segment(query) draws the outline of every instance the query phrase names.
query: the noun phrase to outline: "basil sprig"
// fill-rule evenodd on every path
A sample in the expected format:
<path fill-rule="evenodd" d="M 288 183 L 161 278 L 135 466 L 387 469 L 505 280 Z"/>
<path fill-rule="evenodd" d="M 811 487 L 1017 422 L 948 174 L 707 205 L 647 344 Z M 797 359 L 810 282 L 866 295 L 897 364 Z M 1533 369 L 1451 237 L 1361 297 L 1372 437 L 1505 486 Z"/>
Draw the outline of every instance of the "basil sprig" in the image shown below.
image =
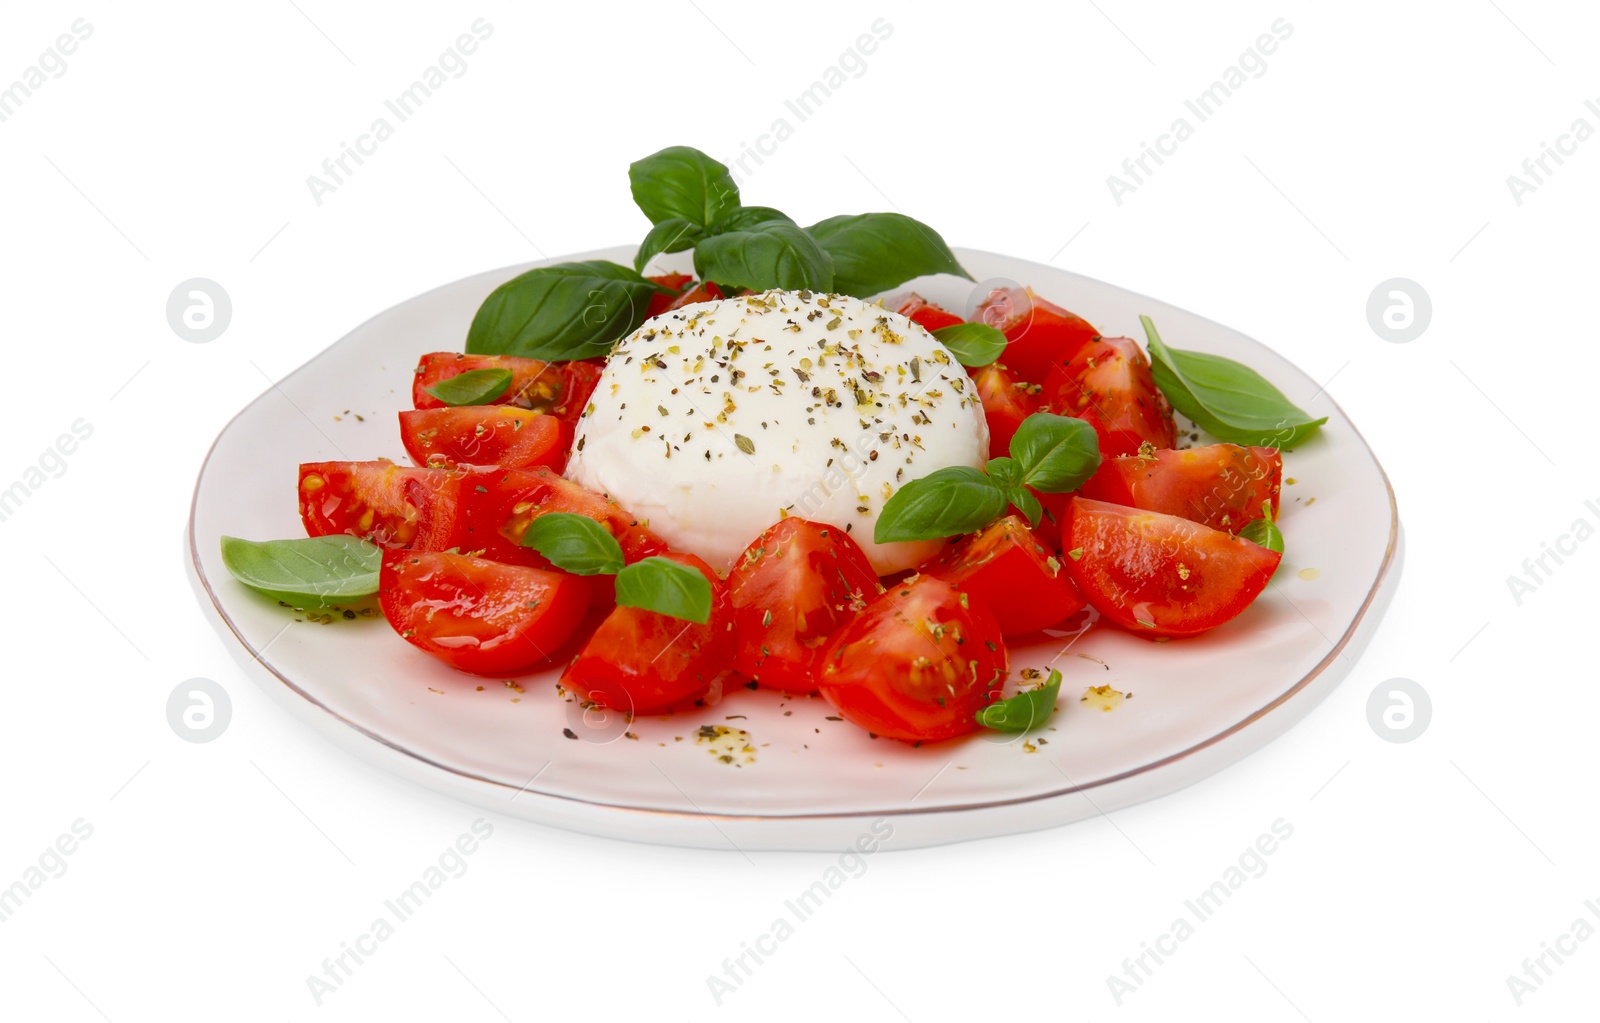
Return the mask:
<path fill-rule="evenodd" d="M 578 575 L 615 574 L 621 571 L 625 564 L 623 552 L 616 539 L 598 522 L 586 516 L 572 513 L 554 512 L 541 515 L 533 520 L 523 536 L 522 545 L 534 549 L 558 568 Z"/>
<path fill-rule="evenodd" d="M 1045 684 L 1034 689 L 1018 693 L 1010 698 L 989 704 L 976 713 L 976 720 L 982 726 L 1005 732 L 1025 732 L 1044 724 L 1054 712 L 1062 681 L 1060 671 L 1052 669 Z"/>
<path fill-rule="evenodd" d="M 701 226 L 685 219 L 674 217 L 655 224 L 641 243 L 634 259 L 634 269 L 641 272 L 650 260 L 660 253 L 673 253 L 692 248 L 705 238 L 705 231 Z"/>
<path fill-rule="evenodd" d="M 932 330 L 933 336 L 950 351 L 963 366 L 980 367 L 988 365 L 1000 357 L 1006 346 L 1007 340 L 1002 332 L 988 324 L 973 322 L 964 322 Z"/>
<path fill-rule="evenodd" d="M 916 277 L 928 274 L 945 273 L 972 279 L 955 258 L 940 235 L 929 226 L 903 214 L 878 212 L 830 217 L 812 226 L 807 230 L 833 258 L 834 270 L 833 288 L 840 293 L 864 298 L 890 289 Z"/>
<path fill-rule="evenodd" d="M 1288 400 L 1280 391 L 1257 372 L 1229 358 L 1198 352 L 1170 349 L 1162 342 L 1150 317 L 1141 315 L 1140 319 L 1146 333 L 1155 382 L 1174 408 L 1218 439 L 1238 444 L 1292 448 L 1314 434 L 1328 418 L 1313 418 Z"/>
<path fill-rule="evenodd" d="M 256 542 L 228 536 L 220 537 L 223 564 L 237 581 L 272 598 L 299 606 L 322 606 L 366 597 L 378 592 L 382 552 L 376 545 L 352 535 L 325 536 Z"/>
<path fill-rule="evenodd" d="M 466 352 L 474 354 L 504 354 L 555 362 L 604 356 L 614 342 L 643 323 L 651 295 L 667 290 L 627 267 L 601 259 L 534 268 L 497 287 L 478 309 L 467 335 Z"/>
<path fill-rule="evenodd" d="M 504 368 L 472 369 L 448 378 L 425 388 L 426 393 L 452 407 L 485 405 L 492 403 L 504 395 L 513 378 L 512 372 Z"/>
<path fill-rule="evenodd" d="M 581 576 L 614 575 L 617 603 L 703 624 L 709 620 L 712 596 L 711 584 L 701 572 L 664 557 L 652 556 L 626 566 L 622 548 L 601 523 L 580 514 L 555 512 L 538 516 L 531 522 L 522 539 L 523 546 L 533 548 L 558 568 Z"/>
<path fill-rule="evenodd" d="M 617 605 L 638 608 L 701 624 L 709 621 L 712 599 L 711 583 L 700 571 L 661 556 L 651 556 L 627 566 L 617 573 L 615 580 Z"/>
<path fill-rule="evenodd" d="M 807 232 L 791 221 L 768 219 L 751 224 L 746 228 L 713 235 L 695 246 L 694 263 L 699 278 L 734 288 L 831 291 L 834 286 L 833 260 Z"/>
<path fill-rule="evenodd" d="M 1078 488 L 1098 470 L 1101 460 L 1097 436 L 1093 427 L 1083 419 L 1036 412 L 1024 419 L 1016 431 L 1010 445 L 1010 451 L 1021 470 L 1021 483 L 1045 493 L 1064 493 Z"/>
<path fill-rule="evenodd" d="M 631 192 L 636 203 L 655 226 L 675 218 L 701 228 L 708 228 L 722 213 L 740 207 L 739 189 L 727 166 L 691 146 L 671 146 L 636 161 L 628 167 Z"/>
<path fill-rule="evenodd" d="M 909 482 L 896 491 L 886 503 L 875 527 L 874 541 L 884 543 L 941 538 L 977 530 L 1002 515 L 1009 503 L 1006 489 L 983 471 L 969 466 L 949 466 Z"/>

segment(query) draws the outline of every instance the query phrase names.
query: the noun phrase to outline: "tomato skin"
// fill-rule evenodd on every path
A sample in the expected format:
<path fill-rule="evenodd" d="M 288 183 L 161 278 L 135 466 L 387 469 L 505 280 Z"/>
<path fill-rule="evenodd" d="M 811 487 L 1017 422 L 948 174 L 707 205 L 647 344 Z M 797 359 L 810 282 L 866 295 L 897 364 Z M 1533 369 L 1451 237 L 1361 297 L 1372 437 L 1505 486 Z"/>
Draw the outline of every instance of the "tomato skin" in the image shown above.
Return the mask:
<path fill-rule="evenodd" d="M 973 321 L 986 323 L 1002 331 L 1009 340 L 1001 361 L 1023 380 L 1042 383 L 1052 364 L 1072 358 L 1082 346 L 1099 337 L 1101 333 L 1084 319 L 1040 297 L 1029 288 L 996 289 L 978 308 Z"/>
<path fill-rule="evenodd" d="M 712 682 L 725 671 L 734 646 L 733 617 L 726 586 L 706 563 L 691 554 L 669 553 L 662 556 L 697 569 L 710 581 L 713 595 L 711 613 L 706 623 L 700 624 L 633 607 L 617 606 L 609 613 L 563 674 L 560 684 L 596 704 L 627 713 L 644 714 L 655 713 L 706 694 Z"/>
<path fill-rule="evenodd" d="M 547 466 L 558 472 L 564 468 L 570 441 L 570 429 L 556 416 L 510 406 L 488 405 L 398 412 L 401 436 L 407 451 L 417 466 L 456 465 L 496 465 L 506 468 Z"/>
<path fill-rule="evenodd" d="M 981 531 L 954 541 L 924 573 L 943 580 L 983 605 L 993 614 L 1003 634 L 1008 637 L 1034 632 L 1060 622 L 1086 606 L 1065 567 L 1039 535 L 1019 515 L 1005 516 Z"/>
<path fill-rule="evenodd" d="M 872 733 L 911 742 L 940 741 L 977 730 L 974 714 L 1001 694 L 1008 667 L 1008 654 L 993 614 L 978 600 L 968 600 L 964 608 L 960 592 L 943 580 L 923 574 L 890 586 L 834 636 L 822 653 L 819 690 L 844 718 Z"/>
<path fill-rule="evenodd" d="M 1156 386 L 1148 359 L 1137 343 L 1129 338 L 1100 338 L 1082 346 L 1070 359 L 1053 364 L 1044 381 L 1044 393 L 1051 410 L 1088 421 L 1096 430 L 1103 457 L 1135 453 L 1144 442 L 1159 448 L 1172 448 L 1176 442 L 1176 428 L 1169 404 Z"/>
<path fill-rule="evenodd" d="M 1005 365 L 997 362 L 970 371 L 982 404 L 990 434 L 990 458 L 1006 457 L 1009 453 L 1011 441 L 1022 421 L 1032 414 L 1041 410 L 1045 404 L 1041 385 L 1022 380 Z"/>
<path fill-rule="evenodd" d="M 508 676 L 525 672 L 546 663 L 581 623 L 588 605 L 587 580 L 564 573 L 507 565 L 455 552 L 385 551 L 380 572 L 380 602 L 388 622 L 406 641 L 461 671 L 479 675 Z"/>
<path fill-rule="evenodd" d="M 558 364 L 510 356 L 472 355 L 450 352 L 434 352 L 423 355 L 414 372 L 412 398 L 415 409 L 449 408 L 425 389 L 464 372 L 481 369 L 505 369 L 511 372 L 512 379 L 504 394 L 490 404 L 502 404 L 542 411 L 553 411 L 562 401 L 562 379 Z"/>
<path fill-rule="evenodd" d="M 840 528 L 791 516 L 773 525 L 752 542 L 730 572 L 727 580 L 737 639 L 732 668 L 764 686 L 794 693 L 816 692 L 814 666 L 817 653 L 835 630 L 880 591 L 879 580 L 859 546 Z"/>
<path fill-rule="evenodd" d="M 1263 517 L 1263 504 L 1270 504 L 1276 519 L 1282 478 L 1282 457 L 1277 448 L 1222 443 L 1182 450 L 1142 450 L 1138 453 L 1106 459 L 1095 475 L 1080 490 L 1086 498 L 1184 517 L 1233 534 L 1252 521 Z"/>
<path fill-rule="evenodd" d="M 1074 497 L 1062 529 L 1070 574 L 1085 599 L 1108 619 L 1139 635 L 1177 637 L 1199 634 L 1236 617 L 1263 591 L 1281 560 L 1281 554 L 1185 518 Z"/>
<path fill-rule="evenodd" d="M 462 517 L 457 542 L 464 551 L 482 550 L 487 558 L 511 564 L 548 568 L 550 564 L 534 549 L 520 543 L 533 519 L 552 512 L 566 512 L 589 516 L 607 529 L 618 541 L 628 564 L 666 550 L 666 543 L 613 501 L 564 478 L 549 468 L 513 469 L 483 467 L 464 470 L 461 486 Z"/>
<path fill-rule="evenodd" d="M 402 467 L 386 460 L 358 462 L 338 461 L 300 464 L 297 487 L 302 522 L 309 536 L 347 534 L 362 537 L 386 549 L 443 550 L 457 544 L 463 473 L 444 469 Z"/>
<path fill-rule="evenodd" d="M 670 293 L 657 291 L 651 296 L 646 313 L 647 319 L 666 311 L 693 279 L 692 275 L 679 273 L 669 273 L 660 275 L 651 275 L 647 279 L 668 289 Z"/>
<path fill-rule="evenodd" d="M 965 322 L 961 317 L 933 303 L 928 302 L 915 293 L 911 293 L 898 307 L 897 311 L 930 332 L 935 330 Z"/>
<path fill-rule="evenodd" d="M 604 368 L 604 359 L 562 362 L 563 394 L 560 403 L 550 411 L 569 427 L 568 442 L 585 410 Z"/>
<path fill-rule="evenodd" d="M 720 300 L 727 296 L 715 283 L 703 282 L 684 292 L 666 308 L 670 311 L 680 309 L 687 305 L 703 302 Z"/>

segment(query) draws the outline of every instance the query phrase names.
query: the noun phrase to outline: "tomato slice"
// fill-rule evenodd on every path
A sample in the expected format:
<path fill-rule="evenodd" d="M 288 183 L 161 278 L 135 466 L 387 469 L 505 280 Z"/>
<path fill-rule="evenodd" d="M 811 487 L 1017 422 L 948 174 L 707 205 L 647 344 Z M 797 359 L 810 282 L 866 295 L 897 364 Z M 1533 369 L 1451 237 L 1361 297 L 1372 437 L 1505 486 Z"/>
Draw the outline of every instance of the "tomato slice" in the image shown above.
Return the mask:
<path fill-rule="evenodd" d="M 975 713 L 1001 694 L 1008 666 L 1008 654 L 994 616 L 979 600 L 968 600 L 947 582 L 924 573 L 890 586 L 833 637 L 821 655 L 820 692 L 847 720 L 875 734 L 912 742 L 939 741 L 976 730 Z"/>
<path fill-rule="evenodd" d="M 983 406 L 990 433 L 990 458 L 1008 456 L 1012 439 L 1023 420 L 1042 409 L 1044 402 L 1041 385 L 1024 381 L 998 361 L 970 371 Z"/>
<path fill-rule="evenodd" d="M 1177 450 L 1142 447 L 1138 453 L 1106 459 L 1095 475 L 1081 487 L 1082 496 L 1100 501 L 1181 516 L 1234 534 L 1250 522 L 1263 517 L 1263 505 L 1270 505 L 1276 519 L 1282 475 L 1282 457 L 1277 448 L 1220 444 Z"/>
<path fill-rule="evenodd" d="M 667 307 L 669 311 L 679 309 L 691 304 L 719 300 L 726 297 L 722 290 L 714 283 L 708 282 L 703 282 L 684 292 Z"/>
<path fill-rule="evenodd" d="M 1084 319 L 1040 297 L 1029 288 L 994 289 L 977 310 L 973 319 L 994 326 L 1005 334 L 1009 342 L 1001 360 L 1023 380 L 1042 383 L 1052 364 L 1072 358 L 1083 345 L 1099 337 L 1099 331 Z"/>
<path fill-rule="evenodd" d="M 471 355 L 449 352 L 436 352 L 423 355 L 414 372 L 412 400 L 416 410 L 449 407 L 425 389 L 463 372 L 482 369 L 505 369 L 511 372 L 512 379 L 505 392 L 491 404 L 508 405 L 540 411 L 554 411 L 563 401 L 563 387 L 562 364 L 511 356 Z"/>
<path fill-rule="evenodd" d="M 1110 620 L 1143 636 L 1182 637 L 1204 632 L 1236 617 L 1264 590 L 1282 555 L 1235 536 L 1181 517 L 1074 497 L 1062 530 L 1070 574 L 1087 601 Z"/>
<path fill-rule="evenodd" d="M 522 673 L 546 663 L 582 622 L 589 603 L 587 580 L 565 573 L 502 564 L 482 558 L 450 552 L 387 551 L 380 572 L 380 602 L 388 623 L 407 641 L 461 671 L 480 675 L 503 676 Z"/>
<path fill-rule="evenodd" d="M 348 534 L 365 538 L 382 547 L 394 549 L 406 548 L 424 551 L 443 550 L 456 545 L 461 501 L 462 473 L 442 469 L 402 467 L 386 460 L 358 462 L 345 461 L 305 463 L 299 467 L 298 486 L 300 517 L 309 536 Z"/>
<path fill-rule="evenodd" d="M 549 568 L 549 563 L 535 550 L 520 543 L 533 519 L 555 511 L 584 515 L 600 523 L 618 540 L 628 564 L 665 550 L 667 545 L 641 522 L 610 499 L 565 479 L 549 468 L 509 469 L 485 467 L 465 471 L 461 482 L 462 522 L 458 542 L 463 550 L 482 550 L 488 558 L 512 564 Z"/>
<path fill-rule="evenodd" d="M 774 524 L 753 541 L 731 571 L 727 579 L 738 644 L 733 660 L 734 669 L 765 686 L 795 693 L 816 692 L 814 661 L 817 652 L 835 630 L 880 591 L 879 580 L 859 546 L 839 527 L 791 517 Z"/>
<path fill-rule="evenodd" d="M 670 553 L 663 556 L 698 570 L 711 582 L 713 597 L 709 621 L 700 624 L 637 608 L 618 606 L 611 611 L 564 673 L 560 684 L 600 706 L 635 714 L 657 713 L 682 702 L 705 696 L 712 682 L 726 670 L 734 644 L 732 613 L 726 586 L 705 562 L 691 554 Z"/>
<path fill-rule="evenodd" d="M 964 322 L 961 317 L 944 309 L 936 304 L 928 302 L 916 293 L 912 293 L 897 307 L 897 311 L 931 332 L 935 330 Z"/>
<path fill-rule="evenodd" d="M 950 545 L 924 573 L 947 582 L 973 600 L 983 603 L 993 614 L 1004 636 L 1027 634 L 1058 623 L 1086 606 L 1061 561 L 1019 515 L 1007 515 L 979 532 L 959 539 Z"/>
<path fill-rule="evenodd" d="M 1155 384 L 1149 362 L 1139 344 L 1128 338 L 1101 338 L 1084 345 L 1069 359 L 1055 362 L 1044 380 L 1044 393 L 1051 409 L 1083 419 L 1095 427 L 1103 457 L 1135 453 L 1144 442 L 1159 448 L 1172 448 L 1176 441 L 1176 430 L 1170 406 Z"/>
<path fill-rule="evenodd" d="M 647 279 L 670 290 L 670 294 L 658 291 L 652 294 L 646 313 L 646 319 L 653 317 L 667 310 L 693 279 L 692 275 L 679 273 L 670 273 L 659 275 L 651 275 Z"/>
<path fill-rule="evenodd" d="M 584 413 L 604 368 L 604 359 L 573 361 L 560 364 L 563 382 L 563 393 L 560 403 L 550 411 L 569 427 L 568 442 L 579 420 Z"/>
<path fill-rule="evenodd" d="M 559 472 L 565 465 L 571 432 L 558 417 L 517 407 L 492 405 L 405 411 L 398 413 L 402 440 L 413 461 L 419 466 L 496 465 L 505 468 L 547 466 Z"/>

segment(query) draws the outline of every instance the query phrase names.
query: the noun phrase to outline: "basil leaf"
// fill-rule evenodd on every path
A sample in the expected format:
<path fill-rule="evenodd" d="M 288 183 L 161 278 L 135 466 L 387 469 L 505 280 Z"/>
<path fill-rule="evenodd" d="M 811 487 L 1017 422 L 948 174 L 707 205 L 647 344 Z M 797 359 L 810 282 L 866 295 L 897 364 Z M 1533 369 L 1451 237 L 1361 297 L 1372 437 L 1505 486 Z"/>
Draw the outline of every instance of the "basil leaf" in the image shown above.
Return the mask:
<path fill-rule="evenodd" d="M 450 406 L 473 406 L 490 404 L 503 395 L 512 382 L 513 376 L 509 370 L 501 368 L 471 370 L 443 379 L 439 383 L 423 388 L 427 393 Z"/>
<path fill-rule="evenodd" d="M 1328 417 L 1315 419 L 1289 401 L 1278 389 L 1255 371 L 1231 359 L 1203 353 L 1169 349 L 1161 340 L 1149 316 L 1140 316 L 1147 338 L 1155 382 L 1174 408 L 1218 439 L 1238 444 L 1292 448 L 1315 433 Z"/>
<path fill-rule="evenodd" d="M 629 176 L 632 194 L 636 203 L 654 225 L 675 218 L 681 218 L 700 227 L 709 227 L 723 212 L 740 206 L 739 190 L 727 167 L 699 150 L 684 146 L 673 146 L 661 150 L 629 165 Z"/>
<path fill-rule="evenodd" d="M 1076 489 L 1094 475 L 1101 462 L 1096 433 L 1091 425 L 1080 419 L 1041 412 L 1030 415 L 1020 424 L 1011 442 L 1011 451 L 1022 471 L 1022 482 L 1044 493 L 1063 493 Z"/>
<path fill-rule="evenodd" d="M 382 551 L 376 545 L 354 536 L 334 535 L 258 542 L 227 536 L 220 537 L 222 562 L 237 581 L 272 598 L 299 606 L 318 606 L 352 600 L 378 593 Z"/>
<path fill-rule="evenodd" d="M 651 556 L 627 566 L 616 574 L 615 583 L 617 604 L 651 611 L 701 624 L 709 621 L 712 599 L 711 582 L 698 570 L 660 556 Z"/>
<path fill-rule="evenodd" d="M 673 253 L 692 248 L 704 237 L 704 230 L 698 225 L 685 219 L 676 217 L 664 220 L 654 225 L 642 241 L 634 259 L 634 268 L 641 272 L 653 257 L 661 253 Z"/>
<path fill-rule="evenodd" d="M 932 331 L 933 336 L 951 352 L 962 365 L 970 367 L 986 366 L 998 359 L 1006 347 L 1007 340 L 1002 332 L 988 324 L 970 322 L 955 324 Z"/>
<path fill-rule="evenodd" d="M 579 575 L 616 574 L 625 566 L 624 555 L 617 540 L 598 522 L 584 515 L 554 511 L 534 518 L 523 536 L 522 545 L 533 548 L 558 568 Z"/>
<path fill-rule="evenodd" d="M 1012 457 L 1001 457 L 989 459 L 984 469 L 991 479 L 1003 488 L 1009 489 L 1020 485 L 1022 481 L 1022 469 Z"/>
<path fill-rule="evenodd" d="M 695 247 L 694 263 L 697 276 L 733 288 L 747 288 L 756 291 L 778 288 L 789 290 L 807 289 L 826 292 L 833 289 L 833 272 L 831 259 L 803 229 L 789 221 L 769 220 L 750 225 L 746 228 L 710 236 Z"/>
<path fill-rule="evenodd" d="M 1054 712 L 1062 680 L 1060 671 L 1052 669 L 1045 684 L 1035 689 L 1019 693 L 1010 698 L 990 704 L 976 713 L 976 720 L 982 726 L 1005 732 L 1024 732 L 1044 724 Z"/>
<path fill-rule="evenodd" d="M 713 235 L 751 229 L 765 223 L 796 223 L 788 215 L 772 207 L 760 206 L 742 206 L 726 212 L 709 226 L 707 233 Z"/>
<path fill-rule="evenodd" d="M 944 538 L 978 530 L 1004 514 L 1009 502 L 1004 488 L 980 470 L 967 466 L 950 466 L 907 483 L 894 493 L 886 503 L 875 527 L 874 540 L 878 543 Z"/>
<path fill-rule="evenodd" d="M 1268 518 L 1253 520 L 1239 531 L 1238 536 L 1269 550 L 1282 554 L 1285 549 L 1283 536 L 1278 526 Z"/>
<path fill-rule="evenodd" d="M 473 354 L 504 354 L 555 362 L 604 356 L 613 343 L 642 323 L 652 293 L 667 291 L 625 266 L 602 260 L 563 263 L 532 269 L 497 287 L 478 309 L 467 335 L 466 352 Z"/>
<path fill-rule="evenodd" d="M 1007 489 L 1007 499 L 1027 520 L 1030 526 L 1036 528 L 1039 524 L 1044 512 L 1042 504 L 1036 496 L 1025 487 L 1019 486 Z"/>
<path fill-rule="evenodd" d="M 864 298 L 893 288 L 913 278 L 927 274 L 947 273 L 971 279 L 971 275 L 961 267 L 940 235 L 930 227 L 900 213 L 866 213 L 831 217 L 814 225 L 807 230 L 834 259 L 833 289 L 841 293 Z"/>

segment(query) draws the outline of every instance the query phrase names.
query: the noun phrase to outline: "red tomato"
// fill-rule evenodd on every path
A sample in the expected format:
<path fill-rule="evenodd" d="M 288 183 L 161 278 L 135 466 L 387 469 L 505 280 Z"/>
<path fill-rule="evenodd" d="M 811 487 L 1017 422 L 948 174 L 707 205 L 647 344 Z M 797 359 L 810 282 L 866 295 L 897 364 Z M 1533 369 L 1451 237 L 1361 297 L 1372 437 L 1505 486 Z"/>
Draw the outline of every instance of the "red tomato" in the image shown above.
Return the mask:
<path fill-rule="evenodd" d="M 1087 601 L 1110 620 L 1141 635 L 1178 637 L 1198 634 L 1234 618 L 1262 592 L 1276 569 L 1282 555 L 1235 536 L 1180 517 L 1074 497 L 1062 530 L 1070 574 Z"/>
<path fill-rule="evenodd" d="M 897 311 L 931 332 L 938 329 L 964 322 L 961 317 L 923 299 L 915 293 L 911 293 L 899 306 Z"/>
<path fill-rule="evenodd" d="M 299 467 L 298 490 L 301 519 L 309 536 L 348 534 L 366 538 L 382 547 L 430 551 L 456 546 L 463 474 L 443 469 L 402 467 L 386 460 L 373 461 L 304 463 Z"/>
<path fill-rule="evenodd" d="M 990 434 L 989 454 L 991 458 L 1006 457 L 1009 453 L 1011 440 L 1022 421 L 1030 415 L 1041 410 L 1044 404 L 1041 385 L 1020 380 L 1003 364 L 996 362 L 971 371 L 978 395 L 982 403 Z"/>
<path fill-rule="evenodd" d="M 561 402 L 550 411 L 569 426 L 569 440 L 587 406 L 604 367 L 604 359 L 597 360 L 572 361 L 561 364 L 563 391 Z"/>
<path fill-rule="evenodd" d="M 1145 441 L 1159 448 L 1172 448 L 1176 441 L 1176 430 L 1169 404 L 1155 385 L 1149 361 L 1136 342 L 1128 338 L 1102 338 L 1084 345 L 1068 360 L 1054 363 L 1044 381 L 1044 394 L 1051 409 L 1080 418 L 1095 426 L 1103 457 L 1135 453 Z"/>
<path fill-rule="evenodd" d="M 448 352 L 435 352 L 424 355 L 415 369 L 412 398 L 415 409 L 443 408 L 447 405 L 427 392 L 426 388 L 464 372 L 481 369 L 506 369 L 512 373 L 512 379 L 504 394 L 490 404 L 509 405 L 541 411 L 553 411 L 564 402 L 562 364 L 509 356 L 470 355 Z"/>
<path fill-rule="evenodd" d="M 994 326 L 1005 334 L 1009 342 L 1001 360 L 1024 380 L 1041 383 L 1053 363 L 1071 359 L 1081 346 L 1101 336 L 1093 326 L 1078 316 L 1041 298 L 1029 288 L 995 289 L 978 308 L 973 320 Z"/>
<path fill-rule="evenodd" d="M 727 580 L 739 645 L 733 659 L 734 669 L 766 686 L 796 693 L 816 692 L 813 664 L 816 653 L 834 631 L 880 591 L 878 579 L 858 545 L 842 529 L 793 517 L 775 523 L 750 545 L 731 571 Z"/>
<path fill-rule="evenodd" d="M 1282 473 L 1281 455 L 1277 448 L 1220 444 L 1180 450 L 1141 448 L 1140 453 L 1107 459 L 1080 491 L 1086 498 L 1184 517 L 1235 534 L 1248 523 L 1263 517 L 1263 504 L 1271 504 L 1276 519 Z"/>
<path fill-rule="evenodd" d="M 505 468 L 547 466 L 558 472 L 564 468 L 570 433 L 558 417 L 514 407 L 492 405 L 405 411 L 399 413 L 402 442 L 417 465 L 495 465 Z"/>
<path fill-rule="evenodd" d="M 662 556 L 699 570 L 711 583 L 713 598 L 709 621 L 700 624 L 637 608 L 618 606 L 611 611 L 564 673 L 560 684 L 594 703 L 623 712 L 640 714 L 655 713 L 706 694 L 711 684 L 727 667 L 734 645 L 732 613 L 726 587 L 706 563 L 693 555 L 670 553 Z"/>
<path fill-rule="evenodd" d="M 667 310 L 692 279 L 692 275 L 677 273 L 648 276 L 649 280 L 668 289 L 671 293 L 659 292 L 652 293 L 646 314 L 647 319 Z"/>
<path fill-rule="evenodd" d="M 668 306 L 668 310 L 676 310 L 688 305 L 696 303 L 719 300 L 726 297 L 720 288 L 714 283 L 701 283 L 686 291 Z"/>
<path fill-rule="evenodd" d="M 980 532 L 958 539 L 924 573 L 943 580 L 988 608 L 993 614 L 1004 636 L 1030 633 L 1057 623 L 1085 607 L 1085 602 L 1072 583 L 1067 571 L 1051 550 L 1019 515 L 1006 515 Z"/>
<path fill-rule="evenodd" d="M 847 720 L 875 734 L 913 742 L 943 740 L 977 729 L 974 714 L 1002 693 L 1009 658 L 994 616 L 978 600 L 967 600 L 949 583 L 929 575 L 918 575 L 889 587 L 832 638 L 821 654 L 820 692 Z"/>
<path fill-rule="evenodd" d="M 465 550 L 483 550 L 488 558 L 512 564 L 549 568 L 548 562 L 532 548 L 523 546 L 521 540 L 534 517 L 553 512 L 567 512 L 588 516 L 603 525 L 618 541 L 628 564 L 666 549 L 666 543 L 613 501 L 566 479 L 548 468 L 504 469 L 490 467 L 466 470 L 461 485 L 463 515 L 458 544 Z"/>
<path fill-rule="evenodd" d="M 570 574 L 499 563 L 482 558 L 447 552 L 389 551 L 384 556 L 380 573 L 380 600 L 386 619 L 403 638 L 455 668 L 478 675 L 505 676 L 523 673 L 546 662 L 581 624 L 588 605 L 587 580 Z"/>

